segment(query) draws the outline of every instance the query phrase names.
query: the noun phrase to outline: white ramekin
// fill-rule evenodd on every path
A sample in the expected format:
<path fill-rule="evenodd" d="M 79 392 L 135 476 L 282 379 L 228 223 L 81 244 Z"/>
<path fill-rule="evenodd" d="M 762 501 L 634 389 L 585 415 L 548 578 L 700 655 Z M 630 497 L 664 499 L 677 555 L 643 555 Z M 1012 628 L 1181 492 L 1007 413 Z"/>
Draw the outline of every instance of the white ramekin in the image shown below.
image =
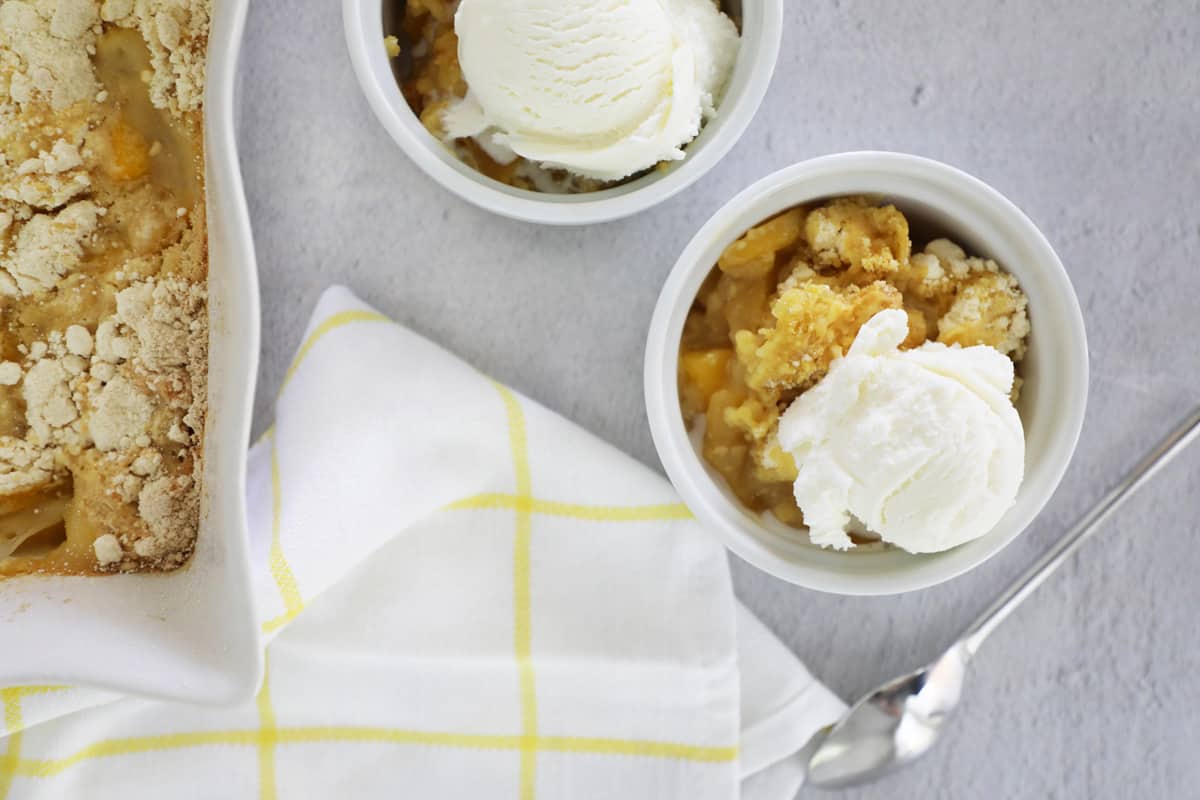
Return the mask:
<path fill-rule="evenodd" d="M 415 163 L 437 182 L 467 201 L 496 214 L 524 221 L 555 225 L 580 225 L 615 220 L 648 209 L 681 191 L 705 174 L 733 147 L 751 121 L 768 87 L 779 51 L 782 22 L 783 0 L 743 0 L 742 46 L 719 113 L 687 148 L 687 157 L 664 170 L 656 170 L 636 180 L 604 191 L 572 195 L 545 194 L 513 188 L 484 176 L 461 161 L 425 129 L 409 107 L 396 82 L 383 45 L 382 0 L 343 0 L 343 17 L 348 46 L 354 69 L 371 108 L 395 141 Z"/>
<path fill-rule="evenodd" d="M 861 151 L 818 158 L 781 170 L 752 185 L 719 210 L 689 243 L 672 270 L 661 293 L 649 330 L 645 368 L 646 403 L 654 441 L 667 474 L 701 523 L 720 534 L 733 552 L 767 572 L 795 584 L 833 593 L 857 595 L 893 594 L 926 587 L 948 580 L 984 562 L 1014 539 L 1039 513 L 1056 488 L 1073 454 L 1084 416 L 1088 381 L 1088 357 L 1083 319 L 1070 281 L 1054 250 L 1033 223 L 1007 199 L 981 181 L 947 165 L 911 155 Z M 1017 277 L 1028 298 L 1032 332 L 1022 370 L 1025 381 L 1018 407 L 1026 432 L 1026 473 L 1014 506 L 986 536 L 940 554 L 914 556 L 895 549 L 838 552 L 814 547 L 771 516 L 751 513 L 739 504 L 720 477 L 707 466 L 683 423 L 677 384 L 678 351 L 685 318 L 701 284 L 724 248 L 757 222 L 798 204 L 847 194 L 872 194 L 896 204 L 906 215 L 934 233 L 952 238 L 970 252 L 993 258 Z"/>

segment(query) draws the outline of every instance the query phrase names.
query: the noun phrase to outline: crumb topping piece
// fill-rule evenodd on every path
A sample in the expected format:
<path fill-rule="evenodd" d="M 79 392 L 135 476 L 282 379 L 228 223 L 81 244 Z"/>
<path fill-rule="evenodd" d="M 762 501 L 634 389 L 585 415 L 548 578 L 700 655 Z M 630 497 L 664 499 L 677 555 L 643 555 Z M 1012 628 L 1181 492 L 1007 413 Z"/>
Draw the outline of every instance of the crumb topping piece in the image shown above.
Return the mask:
<path fill-rule="evenodd" d="M 90 200 L 80 200 L 52 214 L 35 214 L 21 227 L 11 251 L 0 262 L 0 294 L 23 296 L 54 289 L 59 279 L 77 268 L 84 255 L 84 243 L 96 230 L 100 209 Z"/>
<path fill-rule="evenodd" d="M 89 47 L 94 47 L 97 10 L 92 0 L 61 0 L 55 3 L 8 0 L 0 6 L 0 56 L 8 73 L 9 95 L 24 110 L 41 99 L 57 111 L 93 98 L 100 88 L 95 79 L 89 57 Z"/>
<path fill-rule="evenodd" d="M 150 98 L 157 107 L 169 109 L 175 113 L 194 111 L 200 108 L 203 101 L 205 56 L 210 25 L 209 3 L 195 0 L 105 0 L 100 9 L 100 16 L 105 22 L 138 30 L 149 47 L 152 69 L 149 85 Z"/>
<path fill-rule="evenodd" d="M 888 273 L 897 271 L 909 258 L 911 249 L 907 219 L 892 205 L 878 206 L 871 204 L 864 198 L 846 198 L 837 200 L 809 212 L 805 228 L 808 243 L 813 252 L 813 261 L 820 266 L 839 268 L 847 267 L 869 273 Z"/>

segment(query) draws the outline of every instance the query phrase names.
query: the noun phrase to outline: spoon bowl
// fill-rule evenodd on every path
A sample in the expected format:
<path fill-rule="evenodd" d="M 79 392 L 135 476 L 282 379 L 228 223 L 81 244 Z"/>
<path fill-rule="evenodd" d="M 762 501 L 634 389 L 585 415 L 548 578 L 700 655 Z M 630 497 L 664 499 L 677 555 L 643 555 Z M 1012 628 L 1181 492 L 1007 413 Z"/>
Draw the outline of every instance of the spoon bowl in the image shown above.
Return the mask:
<path fill-rule="evenodd" d="M 834 725 L 809 760 L 808 783 L 825 788 L 837 788 L 875 780 L 910 763 L 925 754 L 937 740 L 941 729 L 958 703 L 961 693 L 967 660 L 960 647 L 955 647 L 926 667 L 887 682 L 864 697 Z"/>

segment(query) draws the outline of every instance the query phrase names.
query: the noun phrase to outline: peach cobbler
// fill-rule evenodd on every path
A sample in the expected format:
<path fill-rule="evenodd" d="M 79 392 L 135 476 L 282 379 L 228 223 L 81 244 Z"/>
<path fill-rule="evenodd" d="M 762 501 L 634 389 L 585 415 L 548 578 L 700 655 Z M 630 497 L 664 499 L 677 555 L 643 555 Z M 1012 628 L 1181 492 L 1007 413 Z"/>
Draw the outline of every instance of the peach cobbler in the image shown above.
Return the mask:
<path fill-rule="evenodd" d="M 203 186 L 202 101 L 209 14 L 207 0 L 1 0 L 0 5 L 0 346 L 0 577 L 36 572 L 64 574 L 176 569 L 193 551 L 199 522 L 201 450 L 207 395 L 207 248 Z"/>
<path fill-rule="evenodd" d="M 863 326 L 881 311 L 894 308 L 907 314 L 908 328 L 901 349 L 915 348 L 928 341 L 961 346 L 988 345 L 1018 363 L 1024 355 L 1029 328 L 1025 296 L 1013 276 L 988 259 L 968 256 L 961 247 L 946 239 L 933 239 L 914 252 L 907 218 L 893 205 L 881 205 L 863 197 L 847 197 L 789 210 L 752 228 L 726 249 L 701 288 L 686 321 L 680 351 L 680 397 L 688 427 L 703 421 L 703 456 L 747 508 L 767 512 L 795 527 L 805 524 L 792 489 L 798 473 L 794 458 L 777 441 L 780 416 L 794 400 L 821 381 L 834 361 L 845 355 Z"/>

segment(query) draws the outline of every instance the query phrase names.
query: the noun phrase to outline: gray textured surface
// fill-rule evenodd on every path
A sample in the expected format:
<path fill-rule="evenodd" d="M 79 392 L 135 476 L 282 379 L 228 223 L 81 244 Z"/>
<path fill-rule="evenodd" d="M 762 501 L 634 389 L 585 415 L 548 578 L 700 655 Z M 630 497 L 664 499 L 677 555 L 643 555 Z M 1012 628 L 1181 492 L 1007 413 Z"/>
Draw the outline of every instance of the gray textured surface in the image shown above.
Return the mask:
<path fill-rule="evenodd" d="M 858 148 L 898 149 L 939 158 L 974 173 L 1003 191 L 1042 227 L 1068 266 L 1087 318 L 1092 358 L 1091 399 L 1080 448 L 1063 484 L 1038 523 L 993 562 L 947 585 L 900 598 L 844 599 L 793 588 L 735 562 L 741 595 L 836 690 L 849 697 L 934 652 L 1200 397 L 1200 150 L 1200 3 L 934 0 L 919 4 L 877 4 L 859 0 L 788 3 L 782 57 L 762 109 L 742 141 L 723 163 L 684 195 L 636 219 L 587 229 L 555 230 L 509 222 L 470 208 L 428 180 L 391 142 L 360 96 L 345 50 L 338 3 L 254 0 L 244 50 L 240 141 L 264 291 L 264 349 L 255 429 L 262 430 L 289 357 L 319 292 L 333 281 L 348 284 L 372 303 L 491 373 L 657 468 L 643 410 L 640 370 L 644 334 L 661 281 L 684 244 L 714 209 L 753 180 L 805 157 Z M 1188 454 L 1123 510 L 1109 529 L 991 641 L 973 676 L 962 719 L 936 754 L 888 784 L 839 795 L 848 798 L 1106 798 L 1195 796 L 1200 786 L 1200 645 L 1195 611 L 1200 605 L 1200 455 Z"/>

